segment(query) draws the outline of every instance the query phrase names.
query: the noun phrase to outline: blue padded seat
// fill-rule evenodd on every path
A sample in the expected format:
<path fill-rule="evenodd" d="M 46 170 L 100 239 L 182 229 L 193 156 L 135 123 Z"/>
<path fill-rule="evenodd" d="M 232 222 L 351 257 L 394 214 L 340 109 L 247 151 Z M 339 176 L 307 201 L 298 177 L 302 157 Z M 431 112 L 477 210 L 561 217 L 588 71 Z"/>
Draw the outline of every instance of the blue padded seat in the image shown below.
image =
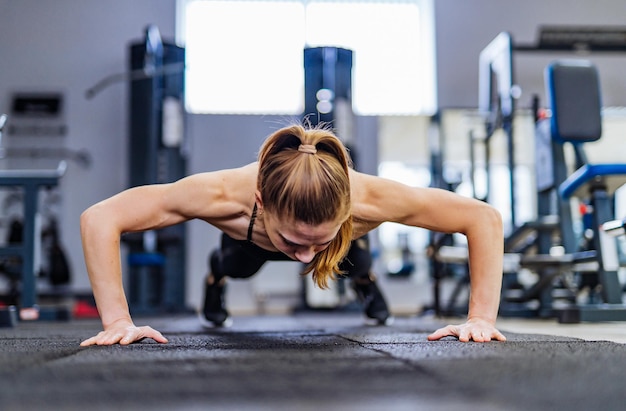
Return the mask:
<path fill-rule="evenodd" d="M 552 113 L 550 122 L 552 138 L 561 144 L 566 143 L 578 144 L 596 141 L 600 139 L 602 134 L 601 101 L 599 77 L 596 67 L 586 60 L 561 60 L 550 64 L 546 69 L 546 83 L 547 97 Z"/>

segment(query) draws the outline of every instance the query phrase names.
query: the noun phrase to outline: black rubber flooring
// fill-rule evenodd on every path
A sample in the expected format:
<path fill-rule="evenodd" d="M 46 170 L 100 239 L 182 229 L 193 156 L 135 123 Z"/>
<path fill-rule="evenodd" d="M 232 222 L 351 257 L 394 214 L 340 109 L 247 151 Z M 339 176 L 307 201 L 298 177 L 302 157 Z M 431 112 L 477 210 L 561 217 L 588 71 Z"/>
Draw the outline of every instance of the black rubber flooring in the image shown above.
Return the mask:
<path fill-rule="evenodd" d="M 461 343 L 451 338 L 436 342 L 428 342 L 425 336 L 441 324 L 429 319 L 399 317 L 391 327 L 367 326 L 359 315 L 324 313 L 277 317 L 235 317 L 233 328 L 204 330 L 195 318 L 188 316 L 135 319 L 138 325 L 148 324 L 162 331 L 171 342 L 165 345 L 147 341 L 124 347 L 118 346 L 80 348 L 79 342 L 97 332 L 100 326 L 98 321 L 47 322 L 21 323 L 12 328 L 0 328 L 0 410 L 393 410 L 626 410 L 626 345 L 603 341 L 591 342 L 563 337 L 506 333 L 508 342 Z"/>

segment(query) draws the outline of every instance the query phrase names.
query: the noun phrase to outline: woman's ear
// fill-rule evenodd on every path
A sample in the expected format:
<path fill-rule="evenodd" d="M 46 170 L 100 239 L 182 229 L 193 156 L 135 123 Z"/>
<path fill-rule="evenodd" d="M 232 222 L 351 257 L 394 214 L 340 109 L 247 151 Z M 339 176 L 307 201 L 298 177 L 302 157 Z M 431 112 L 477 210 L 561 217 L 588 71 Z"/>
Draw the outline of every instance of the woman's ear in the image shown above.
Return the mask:
<path fill-rule="evenodd" d="M 263 208 L 263 204 L 260 192 L 261 191 L 257 190 L 255 192 L 255 199 L 257 206 L 260 212 Z"/>

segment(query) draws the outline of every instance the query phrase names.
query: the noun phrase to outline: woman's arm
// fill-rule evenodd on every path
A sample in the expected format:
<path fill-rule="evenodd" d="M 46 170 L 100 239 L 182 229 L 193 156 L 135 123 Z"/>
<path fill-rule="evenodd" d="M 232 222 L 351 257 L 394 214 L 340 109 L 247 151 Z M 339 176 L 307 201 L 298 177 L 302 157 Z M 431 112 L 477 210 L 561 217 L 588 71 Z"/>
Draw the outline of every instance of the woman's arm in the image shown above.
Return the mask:
<path fill-rule="evenodd" d="M 467 323 L 459 326 L 451 325 L 438 330 L 429 336 L 429 340 L 437 340 L 446 336 L 456 336 L 461 341 L 473 340 L 478 342 L 487 341 L 494 339 L 502 341 L 507 340 L 495 327 L 501 294 L 503 255 L 503 246 L 504 242 L 501 216 L 494 208 L 477 200 L 456 196 L 440 212 L 445 215 L 460 214 L 460 218 L 453 218 L 453 224 L 460 224 L 457 228 L 449 231 L 442 227 L 437 231 L 452 232 L 458 232 L 466 235 L 468 244 L 470 281 L 470 294 Z M 452 209 L 446 207 L 450 204 L 454 205 Z"/>
<path fill-rule="evenodd" d="M 376 222 L 389 221 L 446 233 L 462 233 L 467 237 L 469 253 L 469 265 L 471 282 L 468 321 L 463 325 L 445 327 L 430 335 L 428 339 L 435 340 L 450 335 L 458 337 L 462 341 L 488 341 L 492 339 L 505 340 L 504 336 L 494 328 L 499 307 L 502 276 L 504 238 L 501 216 L 493 207 L 483 202 L 440 189 L 411 187 L 381 178 L 359 174 L 355 179 L 361 187 L 357 192 L 357 196 L 365 206 L 356 208 L 355 213 L 362 212 L 366 221 L 369 215 Z"/>
<path fill-rule="evenodd" d="M 211 213 L 224 213 L 225 202 L 221 196 L 225 172 L 201 174 L 185 178 L 174 183 L 142 186 L 126 190 L 88 208 L 81 216 L 81 235 L 86 266 L 101 319 L 104 331 L 82 342 L 83 346 L 90 345 L 129 344 L 147 337 L 163 343 L 168 342 L 159 332 L 149 327 L 136 327 L 131 318 L 123 286 L 120 252 L 120 237 L 124 233 L 156 229 L 180 223 L 195 217 L 211 220 Z"/>
<path fill-rule="evenodd" d="M 104 331 L 93 337 L 82 342 L 83 346 L 92 344 L 105 345 L 118 343 L 126 345 L 147 337 L 163 343 L 168 342 L 159 332 L 149 327 L 135 327 L 132 321 L 123 287 L 122 273 L 120 257 L 120 237 L 123 233 L 151 229 L 175 224 L 184 220 L 183 216 L 173 211 L 175 203 L 171 205 L 167 199 L 171 197 L 172 185 L 156 185 L 132 188 L 94 205 L 81 214 L 81 236 L 85 261 L 93 292 L 102 322 Z"/>

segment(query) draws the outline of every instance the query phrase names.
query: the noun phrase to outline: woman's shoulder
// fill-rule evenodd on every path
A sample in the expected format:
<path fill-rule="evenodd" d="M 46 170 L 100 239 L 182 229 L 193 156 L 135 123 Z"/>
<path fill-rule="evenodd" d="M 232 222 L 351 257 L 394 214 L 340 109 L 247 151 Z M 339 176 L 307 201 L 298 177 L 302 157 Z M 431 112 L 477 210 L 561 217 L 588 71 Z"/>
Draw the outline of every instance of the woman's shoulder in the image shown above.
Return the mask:
<path fill-rule="evenodd" d="M 203 219 L 215 225 L 221 220 L 221 224 L 249 213 L 254 203 L 254 198 L 256 187 L 256 164 L 250 164 L 243 167 L 196 173 L 184 178 L 175 184 L 169 197 L 178 198 L 179 206 L 185 210 L 185 214 L 197 218 Z"/>
<path fill-rule="evenodd" d="M 257 163 L 251 163 L 241 167 L 235 168 L 219 169 L 221 170 L 199 172 L 190 175 L 181 180 L 189 183 L 193 185 L 197 184 L 205 186 L 219 186 L 223 185 L 229 189 L 234 189 L 238 186 L 249 184 L 256 184 L 258 169 Z"/>
<path fill-rule="evenodd" d="M 353 212 L 353 217 L 360 220 L 366 220 L 381 221 L 381 210 L 384 206 L 385 201 L 380 201 L 386 197 L 385 188 L 385 180 L 377 176 L 362 173 L 355 171 L 351 171 L 350 177 L 351 183 L 351 192 Z"/>
<path fill-rule="evenodd" d="M 358 220 L 368 221 L 373 224 L 378 224 L 387 221 L 393 221 L 406 213 L 417 205 L 416 200 L 418 192 L 415 188 L 399 182 L 378 176 L 361 173 L 355 171 L 351 173 L 351 189 L 353 212 L 353 217 Z"/>
<path fill-rule="evenodd" d="M 372 195 L 376 196 L 384 194 L 383 191 L 387 188 L 390 181 L 378 176 L 363 173 L 353 170 L 350 171 L 351 193 L 354 200 L 358 202 L 367 202 L 369 200 L 373 199 Z"/>

